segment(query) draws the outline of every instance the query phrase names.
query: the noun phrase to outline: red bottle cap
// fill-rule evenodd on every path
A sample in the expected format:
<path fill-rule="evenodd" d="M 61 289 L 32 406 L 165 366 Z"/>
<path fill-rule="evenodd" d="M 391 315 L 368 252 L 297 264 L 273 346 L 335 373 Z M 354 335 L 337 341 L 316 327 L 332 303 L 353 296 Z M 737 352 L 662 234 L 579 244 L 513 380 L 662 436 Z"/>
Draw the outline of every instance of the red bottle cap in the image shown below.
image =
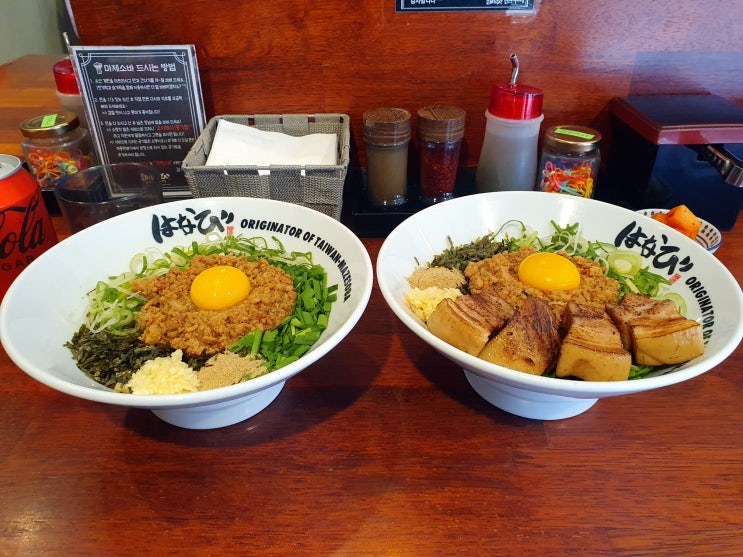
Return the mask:
<path fill-rule="evenodd" d="M 512 85 L 508 84 L 497 84 L 492 87 L 489 112 L 494 116 L 506 119 L 517 120 L 526 120 L 536 118 L 542 114 L 543 96 L 542 90 L 531 86 L 516 84 Z"/>
<path fill-rule="evenodd" d="M 72 64 L 69 58 L 66 58 L 54 64 L 53 69 L 57 89 L 60 93 L 67 94 L 80 94 Z"/>

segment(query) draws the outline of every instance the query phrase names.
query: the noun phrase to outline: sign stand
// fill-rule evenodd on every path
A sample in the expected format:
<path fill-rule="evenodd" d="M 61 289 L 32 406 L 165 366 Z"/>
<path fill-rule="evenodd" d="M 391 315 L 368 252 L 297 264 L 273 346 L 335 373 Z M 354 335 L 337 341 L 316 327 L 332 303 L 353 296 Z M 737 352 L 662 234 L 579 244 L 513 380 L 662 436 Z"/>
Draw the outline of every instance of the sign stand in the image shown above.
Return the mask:
<path fill-rule="evenodd" d="M 167 200 L 192 196 L 180 164 L 206 125 L 194 45 L 165 46 L 103 47 L 71 46 L 70 50 L 85 107 L 91 134 L 101 164 L 130 162 L 154 165 L 159 169 L 163 186 L 163 196 Z"/>

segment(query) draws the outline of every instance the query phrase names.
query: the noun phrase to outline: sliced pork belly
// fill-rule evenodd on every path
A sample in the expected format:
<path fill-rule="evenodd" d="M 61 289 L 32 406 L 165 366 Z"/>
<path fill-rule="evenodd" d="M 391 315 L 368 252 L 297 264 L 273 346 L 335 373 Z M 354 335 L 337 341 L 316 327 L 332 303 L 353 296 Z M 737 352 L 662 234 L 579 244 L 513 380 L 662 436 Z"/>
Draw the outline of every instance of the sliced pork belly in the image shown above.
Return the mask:
<path fill-rule="evenodd" d="M 502 328 L 514 313 L 514 308 L 493 290 L 484 290 L 477 294 L 460 296 L 454 299 L 443 299 L 429 317 L 427 324 L 428 328 L 434 335 L 455 347 L 468 353 L 477 356 L 494 333 Z"/>
<path fill-rule="evenodd" d="M 645 295 L 632 293 L 624 295 L 619 305 L 606 305 L 606 311 L 618 329 L 620 333 L 624 347 L 629 350 L 632 348 L 632 338 L 631 329 L 633 324 L 639 320 L 659 321 L 681 317 L 672 301 L 668 300 L 654 300 Z"/>
<path fill-rule="evenodd" d="M 609 381 L 628 380 L 631 363 L 631 355 L 623 346 L 619 331 L 605 311 L 600 308 L 570 302 L 566 307 L 563 316 L 566 333 L 560 348 L 560 353 L 556 368 L 556 376 L 561 377 L 573 376 L 589 381 Z"/>
<path fill-rule="evenodd" d="M 479 356 L 485 360 L 511 369 L 536 375 L 540 375 L 553 366 L 558 356 L 560 344 L 559 319 L 547 301 L 533 297 L 528 297 L 501 331 L 486 344 Z"/>
<path fill-rule="evenodd" d="M 632 352 L 636 363 L 640 365 L 658 366 L 684 363 L 705 353 L 701 325 L 695 321 L 683 317 L 677 310 L 675 305 L 670 300 L 654 300 L 639 294 L 626 294 L 617 306 L 607 306 L 607 312 L 621 333 L 624 346 Z"/>
<path fill-rule="evenodd" d="M 639 364 L 653 366 L 685 363 L 703 354 L 705 349 L 700 324 L 695 321 L 683 318 L 650 324 L 640 323 L 633 325 L 632 330 L 635 361 Z"/>

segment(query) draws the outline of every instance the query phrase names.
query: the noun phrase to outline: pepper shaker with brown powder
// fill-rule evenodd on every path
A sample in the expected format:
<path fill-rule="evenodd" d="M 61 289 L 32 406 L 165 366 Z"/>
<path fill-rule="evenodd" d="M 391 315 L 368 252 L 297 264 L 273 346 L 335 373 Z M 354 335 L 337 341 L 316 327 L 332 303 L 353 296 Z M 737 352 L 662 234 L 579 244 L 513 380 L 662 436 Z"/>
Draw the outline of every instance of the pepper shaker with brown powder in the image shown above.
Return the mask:
<path fill-rule="evenodd" d="M 431 204 L 453 198 L 458 167 L 461 142 L 464 135 L 465 117 L 466 113 L 463 109 L 451 106 L 430 106 L 418 110 L 418 141 L 420 160 L 420 187 L 421 201 L 426 204 Z"/>
<path fill-rule="evenodd" d="M 394 207 L 407 203 L 407 178 L 408 148 L 411 135 L 411 115 L 407 110 L 400 108 L 378 108 L 364 112 L 363 118 L 363 133 L 366 146 L 367 178 L 367 199 L 373 206 Z"/>

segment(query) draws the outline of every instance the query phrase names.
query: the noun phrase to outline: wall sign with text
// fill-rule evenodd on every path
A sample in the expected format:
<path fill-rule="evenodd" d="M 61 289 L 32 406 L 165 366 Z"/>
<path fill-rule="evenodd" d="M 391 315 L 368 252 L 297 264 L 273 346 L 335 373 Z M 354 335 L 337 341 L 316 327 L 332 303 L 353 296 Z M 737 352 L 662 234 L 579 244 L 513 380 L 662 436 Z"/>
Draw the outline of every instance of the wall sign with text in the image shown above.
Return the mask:
<path fill-rule="evenodd" d="M 180 167 L 183 160 L 205 126 L 203 99 L 193 44 L 173 46 L 99 47 L 71 46 L 73 62 L 79 79 L 91 133 L 102 163 L 139 162 L 158 166 L 163 181 L 164 197 L 190 197 L 191 193 Z"/>
<path fill-rule="evenodd" d="M 397 0 L 396 11 L 400 12 L 407 11 L 506 11 L 515 13 L 520 12 L 524 12 L 527 14 L 534 12 L 534 0 Z"/>

